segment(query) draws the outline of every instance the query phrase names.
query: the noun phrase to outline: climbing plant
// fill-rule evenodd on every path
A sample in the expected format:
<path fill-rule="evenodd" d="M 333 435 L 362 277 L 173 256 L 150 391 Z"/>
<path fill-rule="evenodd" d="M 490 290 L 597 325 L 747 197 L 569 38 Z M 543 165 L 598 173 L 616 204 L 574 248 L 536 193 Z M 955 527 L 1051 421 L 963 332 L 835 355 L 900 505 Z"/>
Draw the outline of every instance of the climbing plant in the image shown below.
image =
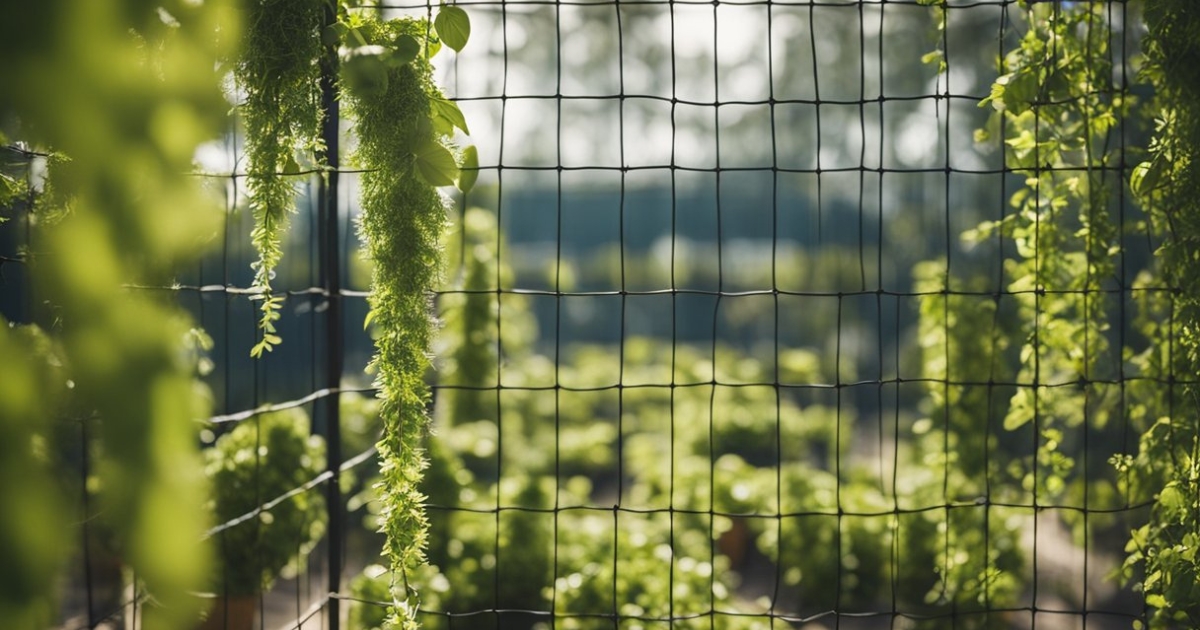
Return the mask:
<path fill-rule="evenodd" d="M 460 150 L 449 141 L 457 130 L 470 134 L 459 106 L 444 97 L 433 82 L 431 59 L 445 45 L 457 51 L 466 45 L 471 30 L 468 15 L 456 6 L 442 5 L 433 20 L 403 18 L 386 20 L 372 7 L 358 7 L 356 2 L 258 0 L 248 6 L 246 45 L 236 73 L 245 95 L 241 110 L 246 126 L 251 208 L 256 222 L 251 238 L 258 252 L 254 288 L 261 303 L 261 339 L 251 351 L 257 357 L 281 341 L 274 327 L 283 298 L 271 294 L 271 279 L 280 258 L 287 214 L 293 207 L 296 190 L 292 177 L 302 171 L 296 155 L 320 148 L 320 75 L 323 55 L 338 51 L 340 96 L 352 118 L 357 144 L 353 159 L 363 171 L 360 230 L 374 268 L 368 322 L 377 328 L 377 353 L 370 367 L 377 375 L 385 431 L 379 446 L 382 460 L 383 527 L 387 536 L 385 549 L 398 583 L 407 588 L 409 573 L 422 563 L 426 524 L 418 484 L 425 464 L 420 447 L 426 423 L 427 388 L 423 379 L 428 363 L 432 325 L 429 298 L 438 278 L 441 233 L 445 222 L 446 201 L 436 187 L 454 185 L 465 191 L 474 184 L 478 162 L 473 146 Z M 406 594 L 391 614 L 392 622 L 407 627 L 415 624 L 416 591 L 403 589 Z"/>
<path fill-rule="evenodd" d="M 392 626 L 415 629 L 418 598 L 411 577 L 424 560 L 427 525 L 419 483 L 426 464 L 422 449 L 430 393 L 424 379 L 428 365 L 433 326 L 430 297 L 439 280 L 441 238 L 446 222 L 446 199 L 435 187 L 456 184 L 465 191 L 473 184 L 474 150 L 464 150 L 458 159 L 450 139 L 456 128 L 468 134 L 467 124 L 458 106 L 444 97 L 433 81 L 430 60 L 444 44 L 460 51 L 469 35 L 469 22 L 461 9 L 444 5 L 433 23 L 423 19 L 382 19 L 371 13 L 346 11 L 332 31 L 343 40 L 342 97 L 349 110 L 358 144 L 352 159 L 362 171 L 360 232 L 374 267 L 368 321 L 377 328 L 377 352 L 371 364 L 382 401 L 380 413 L 385 428 L 379 446 L 381 461 L 382 528 L 386 536 L 384 553 L 390 562 L 397 599 L 388 619 Z"/>
<path fill-rule="evenodd" d="M 1200 243 L 1200 182 L 1195 165 L 1200 133 L 1200 9 L 1183 0 L 1147 0 L 1121 15 L 1135 18 L 1143 6 L 1146 30 L 1138 81 L 1150 88 L 1148 106 L 1133 108 L 1132 90 L 1113 83 L 1125 74 L 1108 60 L 1114 30 L 1131 21 L 1114 22 L 1102 3 L 1019 3 L 1027 29 L 1000 64 L 1000 74 L 983 104 L 996 112 L 990 124 L 975 135 L 981 142 L 999 134 L 1005 146 L 1006 165 L 1025 180 L 1011 198 L 1012 211 L 963 234 L 970 243 L 990 242 L 1004 252 L 1003 295 L 983 318 L 993 322 L 950 327 L 947 309 L 923 309 L 922 329 L 934 334 L 934 346 L 969 348 L 981 338 L 991 338 L 989 362 L 961 380 L 972 382 L 1004 381 L 1013 369 L 1017 386 L 1003 409 L 1003 429 L 1036 439 L 1036 454 L 1004 469 L 1037 498 L 1116 503 L 1116 488 L 1126 506 L 1150 503 L 1149 519 L 1133 530 L 1119 577 L 1144 593 L 1151 628 L 1197 625 L 1200 535 L 1198 398 L 1193 384 L 1178 382 L 1180 375 L 1196 374 L 1200 355 L 1200 273 L 1193 255 Z M 1137 234 L 1150 234 L 1156 255 L 1128 287 L 1138 310 L 1131 328 L 1136 337 L 1115 348 L 1109 319 L 1117 306 L 1109 295 L 1134 275 L 1118 268 L 1126 246 L 1109 210 L 1130 189 L 1144 212 L 1132 225 Z M 1117 410 L 1140 435 L 1138 453 L 1107 453 L 1117 477 L 1099 476 L 1095 467 L 1077 475 L 1078 459 L 1088 454 L 1071 435 L 1117 431 L 1109 419 Z M 1136 145 L 1137 131 L 1118 126 L 1140 114 L 1153 119 L 1154 136 L 1148 145 Z M 1146 156 L 1121 182 L 1111 174 L 1123 171 L 1125 155 Z M 992 417 L 991 402 L 969 403 L 973 413 Z M 969 402 L 967 389 L 956 385 L 948 391 L 961 402 Z M 1114 141 L 1119 132 L 1134 143 Z M 1120 389 L 1102 385 L 1121 379 Z M 943 318 L 942 334 L 932 317 Z M 950 289 L 952 277 L 939 286 Z M 1120 437 L 1102 443 L 1122 444 Z"/>
<path fill-rule="evenodd" d="M 1024 384 L 1013 391 L 1002 421 L 1006 432 L 1032 427 L 1037 456 L 1019 471 L 1022 489 L 1048 501 L 1064 497 L 1069 479 L 1077 479 L 1075 455 L 1065 450 L 1068 434 L 1106 426 L 1116 390 L 1094 384 L 1116 377 L 1107 336 L 1110 305 L 1107 289 L 1116 276 L 1114 253 L 1121 249 L 1109 211 L 1111 194 L 1123 184 L 1110 171 L 1120 160 L 1119 147 L 1109 139 L 1128 112 L 1127 96 L 1114 87 L 1108 48 L 1110 27 L 1099 5 L 1084 3 L 1068 6 L 1030 5 L 1025 15 L 1028 28 L 1015 48 L 1005 56 L 989 97 L 980 104 L 996 111 L 992 126 L 975 134 L 983 142 L 1002 129 L 1006 163 L 1024 183 L 1010 198 L 1011 212 L 963 234 L 969 242 L 1004 241 L 1003 289 L 1014 310 L 1018 356 L 1015 382 Z"/>
<path fill-rule="evenodd" d="M 254 298 L 260 302 L 260 328 L 262 336 L 250 353 L 257 357 L 281 342 L 273 323 L 279 319 L 283 298 L 272 294 L 271 282 L 282 255 L 282 240 L 286 229 L 288 214 L 294 211 L 300 167 L 296 158 L 298 150 L 308 154 L 319 145 L 320 115 L 320 76 L 319 59 L 323 49 L 321 37 L 326 0 L 254 0 L 247 3 L 243 49 L 237 65 L 236 78 L 244 97 L 239 110 L 245 129 L 249 203 L 255 222 L 251 240 L 258 254 L 253 285 Z"/>
<path fill-rule="evenodd" d="M 1200 63 L 1200 6 L 1181 0 L 1150 0 L 1145 3 L 1146 36 L 1141 78 L 1155 89 L 1147 111 L 1154 119 L 1155 134 L 1148 147 L 1147 159 L 1134 168 L 1129 183 L 1146 211 L 1152 234 L 1160 240 L 1155 263 L 1138 278 L 1139 330 L 1150 342 L 1149 349 L 1135 356 L 1134 363 L 1147 377 L 1136 390 L 1143 429 L 1136 456 L 1113 457 L 1130 500 L 1153 502 L 1148 520 L 1132 532 L 1121 574 L 1126 581 L 1141 577 L 1139 586 L 1151 611 L 1148 622 L 1152 628 L 1193 627 L 1200 623 L 1200 487 L 1200 406 L 1195 383 L 1175 384 L 1181 375 L 1195 375 L 1200 367 L 1200 266 L 1195 255 L 1200 242 Z"/>

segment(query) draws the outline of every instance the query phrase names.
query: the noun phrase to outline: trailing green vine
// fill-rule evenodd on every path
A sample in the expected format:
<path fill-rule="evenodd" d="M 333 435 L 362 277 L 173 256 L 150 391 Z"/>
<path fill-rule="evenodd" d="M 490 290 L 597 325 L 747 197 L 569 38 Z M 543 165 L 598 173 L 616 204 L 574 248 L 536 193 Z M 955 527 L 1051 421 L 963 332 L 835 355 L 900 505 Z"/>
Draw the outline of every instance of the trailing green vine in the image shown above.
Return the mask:
<path fill-rule="evenodd" d="M 239 109 L 245 125 L 249 202 L 255 222 L 251 237 L 259 258 L 254 264 L 253 298 L 261 302 L 259 327 L 263 335 L 250 353 L 257 358 L 281 342 L 273 323 L 279 319 L 284 298 L 272 294 L 271 282 L 282 255 L 282 244 L 289 214 L 295 210 L 296 176 L 301 170 L 295 156 L 298 151 L 310 152 L 317 147 L 321 113 L 320 104 L 319 59 L 323 49 L 321 34 L 326 0 L 253 0 L 247 3 L 243 52 L 237 67 L 236 77 L 246 96 Z"/>
<path fill-rule="evenodd" d="M 1120 162 L 1119 147 L 1108 139 L 1128 111 L 1127 97 L 1114 88 L 1108 50 L 1110 27 L 1099 4 L 1083 3 L 1071 6 L 1029 5 L 1026 10 L 1028 30 L 1002 63 L 1002 73 L 981 106 L 990 105 L 1004 119 L 1006 164 L 1026 180 L 1010 199 L 1014 212 L 963 234 L 967 240 L 1006 239 L 1016 254 L 1004 262 L 1005 290 L 1013 295 L 1022 338 L 1016 382 L 1033 384 L 1014 391 L 1002 427 L 1010 432 L 1032 425 L 1038 444 L 1036 460 L 1028 465 L 1021 480 L 1024 490 L 1049 501 L 1062 497 L 1076 467 L 1075 455 L 1064 448 L 1073 432 L 1104 427 L 1117 390 L 1093 385 L 1116 377 L 1107 337 L 1109 303 L 1107 288 L 1115 277 L 1115 253 L 1120 251 L 1116 230 L 1108 214 L 1109 196 L 1122 182 L 1106 173 Z M 986 130 L 976 134 L 983 141 L 992 134 Z"/>
<path fill-rule="evenodd" d="M 1126 548 L 1129 556 L 1116 575 L 1144 593 L 1150 627 L 1196 627 L 1200 616 L 1200 390 L 1177 380 L 1200 371 L 1200 270 L 1195 253 L 1200 247 L 1200 173 L 1197 169 L 1200 130 L 1200 6 L 1187 0 L 1148 0 L 1143 4 L 1147 29 L 1139 80 L 1153 89 L 1154 97 L 1142 111 L 1154 117 L 1154 138 L 1145 149 L 1110 140 L 1119 123 L 1134 114 L 1129 93 L 1115 88 L 1108 47 L 1114 27 L 1100 3 L 1020 3 L 1029 29 L 1006 57 L 986 103 L 999 113 L 976 137 L 984 141 L 1003 127 L 1007 165 L 1027 179 L 1011 199 L 1015 212 L 966 233 L 967 240 L 998 242 L 1016 250 L 1005 262 L 1006 291 L 1014 293 L 1017 331 L 992 329 L 996 348 L 1003 351 L 1006 338 L 1022 338 L 1012 381 L 1040 386 L 1016 388 L 1003 415 L 1008 433 L 1036 428 L 1037 457 L 1009 470 L 1035 498 L 1072 498 L 1086 507 L 1151 504 L 1148 522 L 1134 529 Z M 1104 174 L 1123 166 L 1121 152 L 1136 155 L 1146 150 L 1149 157 L 1132 170 L 1128 184 L 1146 214 L 1131 230 L 1156 242 L 1155 260 L 1140 272 L 1131 292 L 1138 311 L 1132 328 L 1141 338 L 1123 348 L 1112 349 L 1108 318 L 1114 306 L 1105 296 L 1125 283 L 1115 264 L 1122 252 L 1121 236 L 1109 215 L 1110 199 L 1121 184 Z M 1080 445 L 1068 446 L 1080 429 L 1101 437 L 1116 409 L 1140 435 L 1138 454 L 1111 454 L 1118 481 L 1084 479 L 1075 473 Z M 1003 360 L 988 373 L 970 376 L 1005 379 Z M 952 331 L 962 344 L 975 331 Z M 1101 385 L 1121 379 L 1121 389 Z"/>
<path fill-rule="evenodd" d="M 1181 377 L 1191 379 L 1200 369 L 1200 264 L 1195 253 L 1200 249 L 1200 41 L 1200 5 L 1186 0 L 1148 0 L 1145 4 L 1146 37 L 1141 78 L 1154 87 L 1155 97 L 1147 109 L 1155 119 L 1155 134 L 1149 146 L 1149 158 L 1134 168 L 1129 183 L 1146 211 L 1153 234 L 1161 240 L 1154 266 L 1139 277 L 1139 330 L 1150 342 L 1150 349 L 1133 358 L 1146 377 L 1138 391 L 1145 428 L 1136 456 L 1114 457 L 1130 500 L 1153 502 L 1147 522 L 1132 532 L 1121 576 L 1128 582 L 1141 570 L 1140 587 L 1151 610 L 1148 621 L 1151 628 L 1200 626 L 1200 398 L 1196 385 L 1175 383 Z"/>
<path fill-rule="evenodd" d="M 371 364 L 382 401 L 383 436 L 378 446 L 381 458 L 382 527 L 386 537 L 384 551 L 393 572 L 395 605 L 388 613 L 392 627 L 417 628 L 418 596 L 412 576 L 423 563 L 428 524 L 423 509 L 425 499 L 418 488 L 426 463 L 422 445 L 428 422 L 429 391 L 425 381 L 433 330 L 430 296 L 441 277 L 440 241 L 446 222 L 446 200 L 434 187 L 455 184 L 466 191 L 474 181 L 474 168 L 460 168 L 449 140 L 456 128 L 468 133 L 466 122 L 457 106 L 445 98 L 433 82 L 430 58 L 445 44 L 459 51 L 469 35 L 469 22 L 460 8 L 443 6 L 434 22 L 412 19 L 382 20 L 368 13 L 345 12 L 333 31 L 343 40 L 342 99 L 348 104 L 359 143 L 352 159 L 362 170 L 360 232 L 374 266 L 368 320 L 378 328 L 377 352 Z M 474 150 L 461 152 L 465 167 L 474 167 Z"/>

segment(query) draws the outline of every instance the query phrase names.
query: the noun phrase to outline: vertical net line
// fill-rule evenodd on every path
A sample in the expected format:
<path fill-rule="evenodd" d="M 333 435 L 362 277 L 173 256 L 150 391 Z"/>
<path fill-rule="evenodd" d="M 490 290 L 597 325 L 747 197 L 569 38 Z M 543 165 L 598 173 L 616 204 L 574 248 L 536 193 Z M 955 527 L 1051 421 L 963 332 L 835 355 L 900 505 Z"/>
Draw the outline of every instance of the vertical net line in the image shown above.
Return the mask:
<path fill-rule="evenodd" d="M 1041 476 L 1037 458 L 1041 443 L 1043 417 L 1041 411 L 1041 364 L 1042 308 L 1045 286 L 1041 281 L 1042 273 L 1042 228 L 1042 213 L 1040 207 L 1034 216 L 1034 235 L 1033 244 L 1035 288 L 1032 340 L 1034 369 L 1032 383 L 1034 402 L 1032 416 L 1033 431 L 1032 440 L 1033 466 L 1032 515 L 1033 519 L 1032 528 L 1033 533 L 1031 627 L 1036 630 L 1038 618 L 1039 582 L 1039 500 L 1038 489 Z M 1040 147 L 1042 136 L 1039 112 L 1046 86 L 1040 83 L 1035 101 L 1030 107 L 1034 113 L 1033 122 L 1035 143 L 1033 148 L 1034 162 L 1033 193 L 1035 199 L 1041 199 L 1041 175 L 1043 171 Z M 1058 57 L 1058 45 L 1057 40 L 1050 42 L 1046 63 Z M 1028 8 L 1026 14 L 1029 24 L 1032 29 L 1032 8 Z M 1056 5 L 1052 10 L 1054 17 L 1059 17 Z"/>
<path fill-rule="evenodd" d="M 677 266 L 678 182 L 677 146 L 678 140 L 678 78 L 676 37 L 676 0 L 668 0 L 670 52 L 670 138 L 669 163 L 668 167 L 670 180 L 670 250 L 669 273 L 670 317 L 670 337 L 669 414 L 668 477 L 667 491 L 669 560 L 667 610 L 669 619 L 675 619 L 675 582 L 678 552 L 675 531 L 676 520 L 675 489 L 677 457 L 676 446 L 676 416 L 678 360 L 677 354 L 679 341 Z"/>
<path fill-rule="evenodd" d="M 345 519 L 341 487 L 342 445 L 339 389 L 344 365 L 342 278 L 341 251 L 339 247 L 340 225 L 340 102 L 337 92 L 337 51 L 333 45 L 324 47 L 321 59 L 321 131 L 323 150 L 317 161 L 324 164 L 326 171 L 321 174 L 318 190 L 318 229 L 313 231 L 319 236 L 320 274 L 326 308 L 324 330 L 326 357 L 324 386 L 333 393 L 323 399 L 326 430 L 326 470 L 331 475 L 326 487 L 326 507 L 328 523 L 326 618 L 328 630 L 339 630 L 341 625 L 340 600 L 330 595 L 340 592 L 346 540 L 344 525 Z M 325 5 L 322 28 L 331 28 L 337 21 L 336 8 L 331 5 Z M 297 598 L 297 618 L 301 615 Z M 315 312 L 311 322 L 316 329 Z M 316 361 L 312 373 L 316 377 Z"/>
<path fill-rule="evenodd" d="M 1126 366 L 1122 356 L 1127 345 L 1126 332 L 1128 319 L 1127 302 L 1134 297 L 1133 287 L 1128 286 L 1129 280 L 1127 261 L 1126 235 L 1128 230 L 1126 213 L 1127 207 L 1126 188 L 1122 185 L 1117 187 L 1118 236 L 1117 245 L 1119 299 L 1117 304 L 1119 323 L 1116 334 L 1118 343 L 1117 378 L 1118 399 L 1117 406 L 1120 416 L 1122 434 L 1120 456 L 1128 456 L 1128 439 L 1130 419 L 1128 410 Z M 1131 94 L 1128 77 L 1130 43 L 1128 36 L 1129 17 L 1127 4 L 1120 4 L 1120 22 L 1122 26 L 1120 33 L 1121 53 L 1118 59 L 1119 67 L 1118 93 L 1124 104 Z M 1128 181 L 1127 149 L 1128 125 L 1122 124 L 1119 129 L 1118 147 L 1119 181 Z M 1128 467 L 1122 467 L 1118 474 L 1128 488 Z M 1110 4 L 1108 12 L 1112 24 L 1113 9 Z M 1125 505 L 1128 510 L 1129 500 L 1128 494 L 1125 498 Z M 1152 231 L 1147 228 L 1147 238 Z"/>
<path fill-rule="evenodd" d="M 771 153 L 771 252 L 770 275 L 772 307 L 772 354 L 774 414 L 775 498 L 774 518 L 776 541 L 782 540 L 782 520 L 779 516 L 782 512 L 783 423 L 782 402 L 784 391 L 781 386 L 780 345 L 780 312 L 779 251 L 779 178 L 779 151 L 775 81 L 774 26 L 774 4 L 766 3 L 767 79 L 769 118 L 771 137 L 770 147 Z M 769 629 L 773 630 L 776 626 L 776 610 L 782 578 L 782 563 L 777 560 L 774 572 L 771 598 L 767 612 Z"/>
<path fill-rule="evenodd" d="M 230 256 L 231 228 L 232 218 L 236 216 L 238 200 L 240 191 L 238 173 L 240 160 L 237 123 L 235 118 L 231 115 L 227 132 L 226 147 L 230 165 L 227 206 L 222 217 L 222 234 L 221 269 L 223 286 L 233 286 L 233 281 L 230 275 Z M 235 352 L 231 330 L 233 301 L 235 297 L 229 293 L 225 293 L 223 301 L 223 315 L 225 355 L 227 361 L 231 362 Z M 231 407 L 230 397 L 233 390 L 233 370 L 227 368 L 224 372 L 224 399 L 223 410 Z M 216 594 L 228 598 L 229 569 L 227 563 L 222 563 L 222 573 L 221 592 Z M 228 558 L 230 553 L 226 533 L 221 531 L 218 542 L 221 560 Z M 226 606 L 217 608 L 228 622 L 230 608 Z M 234 91 L 238 91 L 238 79 L 234 76 Z"/>
<path fill-rule="evenodd" d="M 720 44 L 720 0 L 712 2 L 713 92 L 713 119 L 714 185 L 716 228 L 717 295 L 713 302 L 710 356 L 711 374 L 707 417 L 709 466 L 708 471 L 708 552 L 710 565 L 715 566 L 717 552 L 715 470 L 716 466 L 716 399 L 719 386 L 717 351 L 719 332 L 720 313 L 725 286 L 724 277 L 725 268 L 724 253 L 724 216 L 722 210 L 721 99 L 720 79 L 721 75 L 719 48 Z M 709 597 L 707 614 L 711 630 L 715 621 L 715 604 L 711 598 L 716 580 L 715 571 L 711 571 L 708 576 L 708 589 Z"/>
<path fill-rule="evenodd" d="M 816 187 L 817 237 L 818 246 L 824 243 L 823 225 L 822 164 L 822 141 L 824 129 L 821 118 L 821 109 L 822 101 L 821 97 L 820 76 L 818 69 L 818 51 L 816 35 L 815 14 L 816 2 L 809 2 L 808 7 L 808 27 L 810 52 L 812 60 L 813 94 L 813 103 L 816 132 L 815 137 L 815 167 L 814 171 Z"/>
<path fill-rule="evenodd" d="M 503 301 L 504 289 L 502 272 L 505 250 L 502 236 L 505 209 L 503 175 L 505 167 L 505 147 L 507 136 L 509 79 L 510 75 L 508 12 L 508 2 L 504 0 L 500 3 L 501 25 L 502 65 L 500 130 L 498 152 L 496 227 L 495 240 L 496 262 L 494 275 L 496 308 L 495 313 L 496 350 L 495 393 L 496 435 L 496 477 L 494 524 L 494 544 L 493 549 L 495 561 L 493 568 L 493 609 L 492 616 L 498 627 L 502 621 L 500 596 L 501 524 L 502 489 L 504 449 L 504 425 L 503 392 L 504 388 L 503 357 Z"/>
<path fill-rule="evenodd" d="M 865 198 L 867 137 L 866 128 L 866 37 L 865 4 L 860 2 L 856 4 L 858 25 L 858 97 L 857 101 L 859 140 L 857 173 L 858 177 L 857 198 L 857 238 L 858 242 L 859 292 L 867 291 L 865 239 L 864 226 Z"/>
<path fill-rule="evenodd" d="M 887 133 L 885 122 L 886 64 L 884 52 L 886 4 L 878 7 L 879 17 L 878 34 L 876 38 L 876 53 L 878 60 L 877 122 L 879 131 L 877 150 L 876 205 L 877 228 L 876 243 L 876 274 L 877 286 L 875 294 L 876 324 L 876 359 L 878 366 L 878 383 L 875 388 L 877 428 L 877 471 L 881 497 L 889 496 L 885 472 L 885 418 L 886 362 L 884 350 L 885 329 L 884 314 L 884 271 L 883 258 L 885 249 L 884 234 L 884 176 L 887 157 L 885 140 Z M 891 615 L 890 624 L 895 625 L 898 611 L 896 590 L 898 581 L 896 569 L 898 549 L 897 544 L 899 525 L 897 511 L 893 509 L 891 515 L 882 515 L 877 518 L 887 519 L 890 536 L 888 551 L 890 562 L 887 588 Z M 893 484 L 890 494 L 894 497 L 896 492 Z M 862 142 L 865 148 L 866 140 L 865 133 Z M 898 364 L 895 375 L 899 375 Z"/>
<path fill-rule="evenodd" d="M 1093 324 L 1098 325 L 1102 322 L 1084 321 L 1083 368 L 1080 378 L 1084 390 L 1081 402 L 1082 410 L 1082 469 L 1085 482 L 1082 489 L 1083 559 L 1083 582 L 1081 590 L 1081 615 L 1083 628 L 1086 630 L 1088 621 L 1089 517 L 1090 479 L 1090 427 L 1092 416 L 1089 404 L 1093 396 L 1094 380 L 1102 376 L 1093 373 L 1093 355 L 1091 349 L 1092 336 L 1102 334 L 1091 330 Z M 1093 254 L 1095 234 L 1090 230 L 1084 242 L 1085 264 L 1084 290 L 1082 295 L 1083 311 L 1091 319 L 1091 300 L 1099 300 L 1103 306 L 1103 294 L 1100 287 L 1093 287 L 1095 280 L 1092 267 L 1095 262 Z M 1095 162 L 1089 112 L 1084 96 L 1079 96 L 1084 103 L 1082 116 L 1085 129 L 1085 173 L 1090 186 L 1094 176 Z M 1093 31 L 1101 27 L 1095 23 L 1097 13 L 1089 12 L 1086 23 L 1084 50 L 1089 59 L 1093 54 Z M 1105 132 L 1104 150 L 1101 154 L 1099 167 L 1108 167 L 1107 149 L 1112 133 L 1110 129 Z M 1089 216 L 1088 224 L 1094 225 L 1095 206 L 1089 202 L 1081 211 Z M 1112 98 L 1111 78 L 1107 78 L 1099 89 Z M 1108 39 L 1108 61 L 1112 66 L 1111 27 L 1105 35 Z M 1107 170 L 1100 170 L 1101 189 L 1106 185 L 1109 176 Z M 1125 322 L 1118 322 L 1120 328 Z"/>
<path fill-rule="evenodd" d="M 985 446 L 983 450 L 984 506 L 983 532 L 985 548 L 991 549 L 992 503 L 992 450 L 988 445 L 995 430 L 995 414 L 993 404 L 997 395 L 997 371 L 1000 367 L 1001 312 L 1003 305 L 1005 279 L 1004 262 L 1006 256 L 1005 240 L 1001 231 L 997 230 L 995 236 L 997 256 L 992 318 L 990 322 L 988 380 L 986 387 Z M 1009 4 L 1002 4 L 999 10 L 996 58 L 999 73 L 1003 74 L 1006 68 L 1005 45 L 1009 20 Z M 1006 161 L 1006 154 L 1001 144 L 1000 153 L 1000 172 L 996 203 L 998 210 L 998 221 L 1003 223 L 1009 215 L 1005 184 L 1009 176 Z M 990 579 L 984 590 L 984 610 L 990 610 L 992 605 L 990 583 Z M 1007 137 L 1007 118 L 1002 115 L 998 117 L 1000 139 Z M 990 554 L 985 557 L 984 569 L 987 575 L 991 576 L 992 564 Z"/>
<path fill-rule="evenodd" d="M 617 485 L 614 509 L 613 566 L 613 625 L 616 630 L 620 628 L 621 603 L 618 594 L 618 585 L 620 581 L 620 530 L 618 517 L 621 506 L 625 501 L 625 458 L 624 454 L 625 426 L 624 418 L 626 401 L 625 392 L 626 349 L 628 306 L 628 285 L 625 238 L 627 166 L 625 146 L 625 86 L 624 35 L 620 0 L 613 0 L 613 13 L 615 21 L 617 42 L 617 134 L 619 189 L 618 216 L 619 308 L 618 362 L 617 366 L 616 469 Z"/>
<path fill-rule="evenodd" d="M 561 369 L 563 357 L 562 348 L 562 324 L 565 299 L 562 286 L 563 254 L 563 107 L 562 3 L 558 0 L 554 1 L 555 69 L 555 161 L 558 166 L 555 171 L 555 242 L 554 301 L 553 371 L 554 381 L 554 475 L 555 483 L 552 522 L 552 574 L 550 578 L 550 630 L 558 630 L 558 603 L 560 595 L 558 588 L 560 569 L 560 540 L 559 533 L 562 496 L 562 446 L 561 439 L 563 387 Z"/>
<path fill-rule="evenodd" d="M 954 365 L 951 359 L 951 331 L 950 327 L 953 261 L 953 240 L 950 211 L 951 199 L 951 177 L 953 170 L 951 159 L 951 106 L 953 94 L 950 69 L 953 65 L 950 48 L 950 7 L 943 2 L 945 27 L 941 29 L 941 47 L 946 70 L 945 75 L 944 93 L 935 95 L 935 109 L 940 114 L 944 102 L 945 115 L 941 117 L 943 162 L 942 183 L 942 239 L 945 250 L 945 265 L 941 291 L 942 359 L 944 363 L 941 386 L 944 403 L 942 407 L 942 513 L 944 528 L 942 539 L 942 575 L 948 577 L 953 562 L 950 551 L 952 532 L 952 514 L 950 488 L 951 463 L 950 456 L 951 414 L 951 373 Z M 957 621 L 957 597 L 950 597 L 952 623 Z M 949 579 L 944 579 L 940 587 L 943 599 L 950 588 Z"/>

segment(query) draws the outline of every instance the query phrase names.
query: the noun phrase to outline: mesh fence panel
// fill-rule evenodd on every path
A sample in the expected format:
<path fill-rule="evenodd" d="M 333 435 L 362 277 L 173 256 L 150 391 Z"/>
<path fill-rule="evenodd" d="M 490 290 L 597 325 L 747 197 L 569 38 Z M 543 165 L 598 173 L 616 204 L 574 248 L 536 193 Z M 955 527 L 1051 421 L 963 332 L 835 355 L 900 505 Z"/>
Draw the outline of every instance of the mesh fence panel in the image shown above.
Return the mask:
<path fill-rule="evenodd" d="M 1120 119 L 1078 165 L 1013 163 L 1007 123 L 985 105 L 1001 59 L 1028 33 L 1024 7 L 1009 1 L 949 2 L 944 30 L 932 8 L 909 2 L 646 1 L 463 2 L 474 24 L 471 45 L 440 69 L 441 80 L 466 115 L 482 163 L 477 188 L 454 199 L 443 288 L 432 297 L 441 322 L 427 475 L 430 566 L 416 577 L 428 628 L 845 628 L 1124 627 L 1145 615 L 1140 596 L 1107 576 L 1121 564 L 1129 528 L 1146 517 L 1146 505 L 1126 494 L 1109 459 L 1135 452 L 1144 400 L 1174 400 L 1188 376 L 1131 368 L 1141 300 L 1168 299 L 1173 287 L 1137 285 L 1157 240 L 1122 186 L 1129 173 L 1125 144 L 1143 143 L 1148 130 Z M 295 496 L 324 497 L 330 504 L 326 536 L 298 568 L 254 603 L 261 627 L 371 627 L 389 598 L 388 579 L 372 570 L 380 542 L 372 509 L 374 407 L 365 301 L 369 271 L 355 238 L 357 173 L 351 164 L 327 179 L 301 173 L 301 199 L 274 287 L 286 295 L 280 347 L 260 360 L 249 357 L 257 332 L 241 144 L 234 124 L 225 142 L 200 151 L 201 176 L 227 201 L 226 223 L 212 254 L 174 286 L 130 289 L 171 292 L 212 339 L 208 382 L 221 415 L 209 419 L 202 440 L 299 409 L 330 449 L 323 469 L 210 532 L 229 562 L 240 557 L 222 538 Z M 64 628 L 135 622 L 141 596 L 89 520 L 89 493 L 81 490 L 81 557 L 65 586 Z M 1110 273 L 1104 277 L 1039 276 L 1023 285 L 1020 263 L 1096 255 L 1040 230 L 1041 221 L 1079 232 L 1095 210 L 1111 222 Z M 1138 32 L 1126 2 L 1112 2 L 1078 28 L 1102 32 L 1103 101 L 1130 97 Z M 28 205 L 3 231 L 6 317 L 29 322 L 38 302 L 24 275 L 22 250 L 36 250 Z M 1074 207 L 1040 206 L 1028 235 L 1004 230 L 1022 217 L 1018 190 L 1055 186 L 1078 171 L 1110 193 Z M 91 417 L 65 422 L 79 483 L 87 487 Z M 386 4 L 388 14 L 429 15 L 428 6 Z"/>

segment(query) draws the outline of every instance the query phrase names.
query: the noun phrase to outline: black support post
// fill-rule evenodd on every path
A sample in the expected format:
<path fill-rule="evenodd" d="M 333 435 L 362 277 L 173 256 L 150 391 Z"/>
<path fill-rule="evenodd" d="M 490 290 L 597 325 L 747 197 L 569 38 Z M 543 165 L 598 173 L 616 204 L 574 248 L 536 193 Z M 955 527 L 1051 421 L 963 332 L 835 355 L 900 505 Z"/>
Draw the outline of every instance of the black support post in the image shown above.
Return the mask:
<path fill-rule="evenodd" d="M 336 45 L 326 46 L 321 62 L 322 120 L 323 155 L 319 156 L 325 168 L 319 188 L 319 225 L 322 286 L 327 299 L 326 322 L 326 386 L 332 393 L 322 398 L 325 409 L 327 460 L 328 470 L 333 473 L 326 487 L 326 496 L 328 515 L 328 630 L 340 630 L 340 593 L 343 564 L 345 509 L 339 481 L 342 462 L 340 427 L 340 384 L 343 368 L 343 308 L 341 296 L 341 280 L 339 190 L 339 103 L 336 92 L 338 61 Z M 332 25 L 337 19 L 335 3 L 327 2 L 324 26 Z"/>

